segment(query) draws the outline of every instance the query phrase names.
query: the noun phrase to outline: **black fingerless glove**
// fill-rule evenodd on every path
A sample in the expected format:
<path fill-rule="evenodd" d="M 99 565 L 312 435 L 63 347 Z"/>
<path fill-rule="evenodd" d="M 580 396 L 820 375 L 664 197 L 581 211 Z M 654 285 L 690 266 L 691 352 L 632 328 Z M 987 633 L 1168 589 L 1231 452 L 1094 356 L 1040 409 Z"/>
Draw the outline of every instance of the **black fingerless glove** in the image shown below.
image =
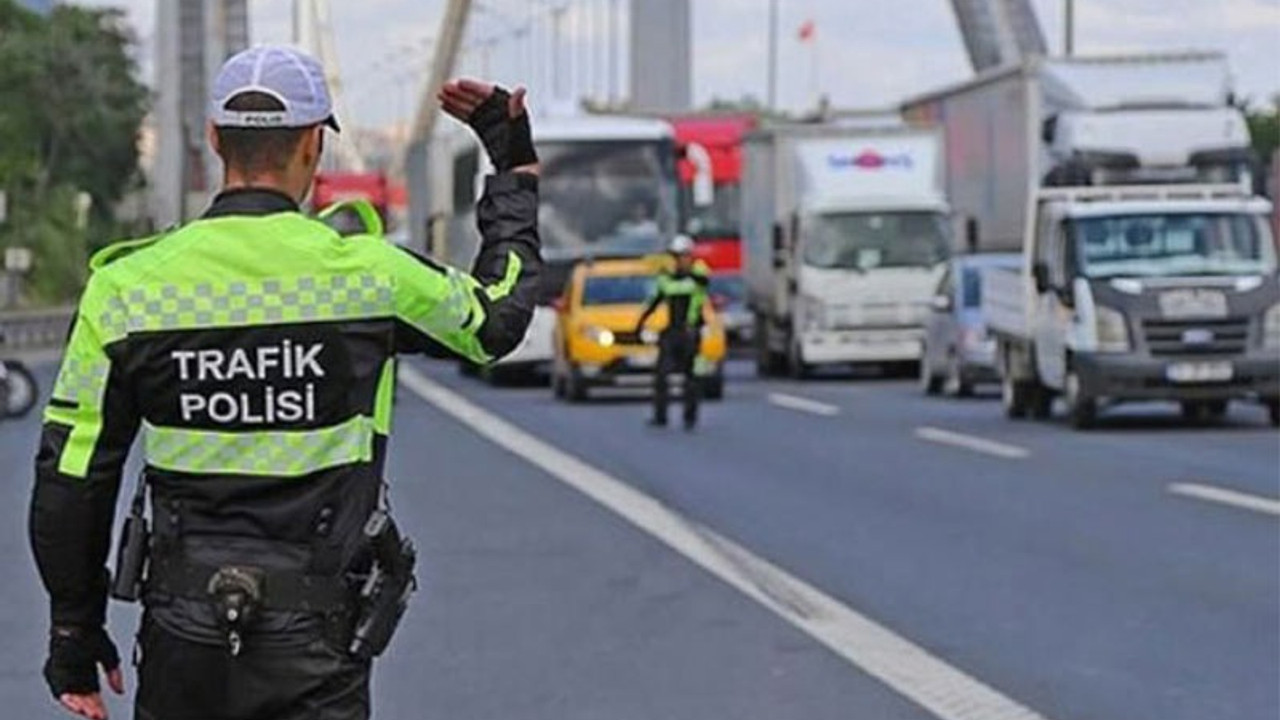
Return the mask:
<path fill-rule="evenodd" d="M 477 134 L 485 148 L 496 171 L 505 172 L 517 167 L 536 163 L 538 159 L 534 146 L 527 112 L 514 119 L 509 116 L 510 92 L 500 87 L 495 87 L 493 92 L 466 120 Z"/>
<path fill-rule="evenodd" d="M 44 666 L 44 676 L 55 699 L 65 694 L 87 694 L 99 691 L 98 667 L 99 663 L 108 671 L 119 668 L 120 660 L 117 650 L 104 628 L 93 629 L 73 628 L 56 628 L 51 631 L 48 658 Z"/>

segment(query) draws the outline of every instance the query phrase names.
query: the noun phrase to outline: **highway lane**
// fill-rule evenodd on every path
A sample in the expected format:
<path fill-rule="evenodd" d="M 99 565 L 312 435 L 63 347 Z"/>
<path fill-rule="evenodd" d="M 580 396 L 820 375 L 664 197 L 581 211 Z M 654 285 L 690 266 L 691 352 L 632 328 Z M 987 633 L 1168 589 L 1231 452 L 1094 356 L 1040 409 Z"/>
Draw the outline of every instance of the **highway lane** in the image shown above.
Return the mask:
<path fill-rule="evenodd" d="M 747 369 L 736 365 L 728 402 L 710 406 L 705 427 L 692 435 L 646 428 L 644 403 L 616 398 L 581 407 L 555 405 L 543 389 L 490 389 L 437 369 L 431 375 L 563 449 L 571 451 L 825 590 L 993 686 L 1050 717 L 1262 718 L 1280 714 L 1280 621 L 1280 535 L 1276 516 L 1169 493 L 1174 483 L 1204 483 L 1280 498 L 1280 444 L 1258 408 L 1241 408 L 1217 427 L 1187 427 L 1164 407 L 1143 406 L 1120 410 L 1097 432 L 1075 433 L 1061 425 L 1006 422 L 992 401 L 945 401 L 922 398 L 910 382 L 834 379 L 805 383 L 755 381 Z M 1025 453 L 1011 458 L 920 437 L 921 428 L 994 442 Z"/>
<path fill-rule="evenodd" d="M 408 392 L 401 393 L 390 465 L 395 509 L 401 523 L 419 542 L 423 588 L 375 681 L 376 717 L 403 718 L 698 720 L 709 718 L 847 718 L 852 711 L 860 717 L 923 720 L 931 716 L 867 676 L 853 670 L 821 646 L 643 534 L 513 456 L 479 438 Z M 4 717 L 60 718 L 39 676 L 47 614 L 25 541 L 25 516 L 30 478 L 27 469 L 39 429 L 34 417 L 23 422 L 0 424 L 0 457 L 11 474 L 0 488 L 0 506 L 7 509 L 0 530 L 0 565 L 14 581 L 0 584 L 0 698 L 5 704 Z M 129 654 L 136 610 L 113 603 L 110 624 L 123 653 Z M 128 717 L 125 702 L 112 700 L 113 717 Z M 40 378 L 47 389 L 51 370 L 43 367 Z"/>

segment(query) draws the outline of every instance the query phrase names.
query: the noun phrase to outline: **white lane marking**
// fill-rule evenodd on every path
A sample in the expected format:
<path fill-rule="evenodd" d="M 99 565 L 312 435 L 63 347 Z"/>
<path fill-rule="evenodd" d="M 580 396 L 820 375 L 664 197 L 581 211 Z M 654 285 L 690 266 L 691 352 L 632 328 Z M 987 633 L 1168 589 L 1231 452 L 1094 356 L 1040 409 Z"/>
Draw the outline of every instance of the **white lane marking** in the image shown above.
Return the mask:
<path fill-rule="evenodd" d="M 1028 457 L 1031 453 L 1028 449 L 1021 447 L 998 442 L 979 437 L 932 427 L 920 427 L 915 430 L 915 435 L 921 439 L 932 442 L 963 448 L 977 452 L 1007 459 L 1019 459 Z"/>
<path fill-rule="evenodd" d="M 771 393 L 766 397 L 769 403 L 779 407 L 808 413 L 821 416 L 836 416 L 840 411 L 837 406 L 832 405 L 797 396 L 780 393 Z"/>
<path fill-rule="evenodd" d="M 575 457 L 539 439 L 428 378 L 416 370 L 402 364 L 399 379 L 405 387 L 472 430 L 574 488 L 755 601 L 942 720 L 1048 720 L 1043 716 L 1020 704 L 808 584 L 708 528 L 688 520 L 646 494 Z"/>
<path fill-rule="evenodd" d="M 1280 500 L 1246 493 L 1216 486 L 1193 483 L 1176 483 L 1168 486 L 1168 492 L 1179 495 L 1255 511 L 1280 517 Z"/>

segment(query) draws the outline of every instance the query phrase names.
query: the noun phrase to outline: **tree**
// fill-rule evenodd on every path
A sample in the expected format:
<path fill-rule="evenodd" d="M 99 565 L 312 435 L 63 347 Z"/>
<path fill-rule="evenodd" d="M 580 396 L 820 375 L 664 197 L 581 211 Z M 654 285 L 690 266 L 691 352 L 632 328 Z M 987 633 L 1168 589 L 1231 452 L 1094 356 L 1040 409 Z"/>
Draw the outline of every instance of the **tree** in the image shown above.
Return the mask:
<path fill-rule="evenodd" d="M 0 246 L 21 245 L 33 248 L 37 259 L 31 286 L 40 300 L 64 300 L 75 296 L 84 277 L 84 260 L 90 250 L 107 242 L 117 233 L 113 211 L 122 196 L 140 186 L 136 135 L 147 110 L 148 90 L 137 80 L 137 70 L 129 52 L 134 41 L 121 12 L 61 5 L 47 19 L 18 8 L 11 0 L 0 0 L 0 189 L 7 191 L 12 218 L 0 231 Z M 82 217 L 79 198 L 85 192 L 91 200 L 89 217 Z"/>

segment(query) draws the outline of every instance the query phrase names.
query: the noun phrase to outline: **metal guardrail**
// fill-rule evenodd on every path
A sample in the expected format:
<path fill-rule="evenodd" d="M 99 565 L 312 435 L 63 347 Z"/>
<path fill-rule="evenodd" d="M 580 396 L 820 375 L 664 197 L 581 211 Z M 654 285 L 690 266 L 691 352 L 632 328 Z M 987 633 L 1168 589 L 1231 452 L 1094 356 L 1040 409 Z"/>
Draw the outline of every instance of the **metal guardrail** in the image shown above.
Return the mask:
<path fill-rule="evenodd" d="M 0 311 L 0 352 L 24 352 L 55 349 L 65 344 L 70 325 L 76 311 L 74 306 L 35 310 Z"/>

